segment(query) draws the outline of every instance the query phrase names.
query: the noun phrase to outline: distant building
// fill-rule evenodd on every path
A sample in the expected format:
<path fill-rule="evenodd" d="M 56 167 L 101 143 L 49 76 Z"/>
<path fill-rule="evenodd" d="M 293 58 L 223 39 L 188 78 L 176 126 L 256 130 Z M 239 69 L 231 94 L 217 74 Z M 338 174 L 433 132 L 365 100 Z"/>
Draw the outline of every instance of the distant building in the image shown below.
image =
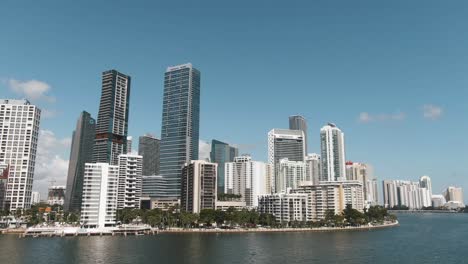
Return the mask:
<path fill-rule="evenodd" d="M 236 210 L 241 210 L 247 208 L 247 206 L 245 202 L 243 201 L 219 201 L 217 200 L 215 204 L 215 209 L 217 210 L 226 211 L 230 208 L 234 208 Z"/>
<path fill-rule="evenodd" d="M 262 195 L 259 198 L 259 202 L 258 211 L 261 213 L 271 214 L 274 215 L 277 222 L 287 224 L 294 221 L 303 222 L 307 221 L 307 214 L 308 200 L 307 194 L 293 193 L 289 192 L 278 193 L 274 194 Z"/>
<path fill-rule="evenodd" d="M 206 209 L 215 209 L 215 203 L 217 199 L 217 186 L 216 182 L 217 168 L 218 164 L 200 160 L 194 160 L 185 165 L 182 171 L 181 198 L 181 209 L 188 212 L 195 213 L 200 213 L 201 210 Z"/>
<path fill-rule="evenodd" d="M 289 129 L 292 130 L 299 130 L 303 131 L 304 135 L 305 151 L 305 153 L 308 153 L 307 150 L 308 143 L 307 138 L 308 131 L 307 130 L 307 122 L 305 118 L 303 116 L 299 115 L 294 115 L 289 117 Z"/>
<path fill-rule="evenodd" d="M 7 189 L 5 199 L 5 208 L 11 211 L 16 211 L 16 209 L 29 209 L 31 204 L 31 196 L 35 166 L 40 122 L 41 110 L 26 100 L 0 99 L 0 144 L 2 147 L 0 150 L 0 164 L 9 165 L 9 171 Z"/>
<path fill-rule="evenodd" d="M 464 207 L 463 192 L 462 188 L 461 188 L 450 186 L 443 192 L 443 194 L 447 202 L 448 203 L 446 205 L 450 206 L 452 208 L 456 208 L 456 207 L 460 208 Z"/>
<path fill-rule="evenodd" d="M 357 181 L 361 182 L 363 186 L 364 198 L 366 206 L 368 207 L 372 205 L 377 205 L 378 203 L 377 185 L 377 181 L 375 177 L 371 173 L 368 165 L 364 163 L 361 163 L 349 161 L 346 164 L 346 176 L 347 180 Z"/>
<path fill-rule="evenodd" d="M 180 205 L 180 200 L 175 198 L 171 198 L 157 197 L 142 196 L 141 200 L 140 198 L 141 204 L 140 208 L 142 209 L 146 209 L 150 210 L 155 209 L 159 209 L 163 211 L 167 211 L 172 208 L 174 208 L 179 205 Z"/>
<path fill-rule="evenodd" d="M 269 187 L 268 169 L 267 164 L 257 161 L 253 161 L 249 155 L 242 155 L 244 156 L 235 157 L 233 162 L 225 162 L 225 186 L 224 193 L 241 195 L 241 201 L 245 203 L 247 207 L 254 207 L 258 206 L 258 196 L 264 194 L 270 193 Z"/>
<path fill-rule="evenodd" d="M 440 208 L 445 206 L 446 202 L 446 200 L 444 196 L 442 195 L 432 195 L 432 206 L 435 208 Z"/>
<path fill-rule="evenodd" d="M 31 200 L 31 204 L 34 205 L 40 203 L 41 199 L 40 193 L 38 192 L 32 192 Z"/>
<path fill-rule="evenodd" d="M 299 161 L 303 162 L 306 153 L 305 148 L 304 132 L 300 130 L 272 129 L 268 134 L 268 163 L 272 166 L 273 174 L 273 178 L 272 183 L 276 184 L 278 175 L 277 171 L 280 160 L 286 158 L 290 161 Z M 273 185 L 272 189 L 276 191 L 274 192 L 279 192 L 277 187 Z"/>
<path fill-rule="evenodd" d="M 285 192 L 288 188 L 295 189 L 304 181 L 308 181 L 312 180 L 307 178 L 306 169 L 306 164 L 301 161 L 291 161 L 287 158 L 283 158 L 285 159 L 281 159 L 277 165 L 276 172 L 275 184 L 276 188 L 276 193 Z"/>
<path fill-rule="evenodd" d="M 308 204 L 307 217 L 308 221 L 318 221 L 324 219 L 327 210 L 331 210 L 335 212 L 335 214 L 341 214 L 348 203 L 355 209 L 362 212 L 365 207 L 362 184 L 360 181 L 333 181 L 329 182 L 321 182 L 317 186 L 310 183 L 305 183 L 297 188 L 294 192 L 297 193 L 307 194 Z"/>
<path fill-rule="evenodd" d="M 200 110 L 200 72 L 189 63 L 167 68 L 164 78 L 164 89 L 161 134 L 160 161 L 160 174 L 166 178 L 173 196 L 180 197 L 182 172 L 182 167 L 193 160 L 198 160 L 199 150 L 199 132 Z"/>
<path fill-rule="evenodd" d="M 143 157 L 143 175 L 159 175 L 160 171 L 160 140 L 153 136 L 147 134 L 139 137 L 138 154 Z"/>
<path fill-rule="evenodd" d="M 119 159 L 118 168 L 119 166 L 118 185 L 117 209 L 131 208 L 132 209 L 138 209 L 140 205 L 140 200 L 142 192 L 142 162 L 143 158 L 139 155 L 127 154 L 119 155 Z"/>
<path fill-rule="evenodd" d="M 432 185 L 431 180 L 429 176 L 422 176 L 420 179 L 420 186 L 421 188 L 425 188 L 429 191 L 429 195 L 433 196 L 432 195 Z"/>
<path fill-rule="evenodd" d="M 102 90 L 96 128 L 96 134 L 93 155 L 93 161 L 99 163 L 107 163 L 114 165 L 118 165 L 118 155 L 127 153 L 127 142 L 128 126 L 131 77 L 114 70 L 110 70 L 102 73 Z"/>
<path fill-rule="evenodd" d="M 126 148 L 127 147 L 125 155 L 126 154 L 131 154 L 132 152 L 132 143 L 133 139 L 132 136 L 127 136 L 127 144 Z"/>
<path fill-rule="evenodd" d="M 72 143 L 70 151 L 70 158 L 68 168 L 68 173 L 66 187 L 67 192 L 65 196 L 64 209 L 66 212 L 71 211 L 76 212 L 81 210 L 82 194 L 83 190 L 84 172 L 85 163 L 92 162 L 93 156 L 93 149 L 96 132 L 95 127 L 96 126 L 95 121 L 88 112 L 83 111 L 80 115 L 72 136 Z"/>
<path fill-rule="evenodd" d="M 62 205 L 64 204 L 65 196 L 65 190 L 66 192 L 65 186 L 50 186 L 48 190 L 48 194 L 47 203 L 50 205 Z"/>
<path fill-rule="evenodd" d="M 424 207 L 428 207 L 432 205 L 431 196 L 429 190 L 421 187 L 419 182 L 415 182 L 398 180 L 384 180 L 383 184 L 384 206 L 390 209 L 396 208 L 407 207 L 411 210 L 416 210 L 421 209 Z"/>
<path fill-rule="evenodd" d="M 83 197 L 80 222 L 85 228 L 102 228 L 116 225 L 117 198 L 118 190 L 118 185 L 119 167 L 115 165 L 110 165 L 107 163 L 86 163 L 85 166 L 84 182 L 83 187 Z"/>
<path fill-rule="evenodd" d="M 321 176 L 321 159 L 319 154 L 313 153 L 311 154 L 310 154 L 305 157 L 306 171 L 306 179 L 307 179 L 313 183 L 314 185 L 319 184 L 319 183 Z"/>
<path fill-rule="evenodd" d="M 226 143 L 216 140 L 212 140 L 211 144 L 210 161 L 218 164 L 218 174 L 217 179 L 218 189 L 218 193 L 225 193 L 225 163 L 234 161 L 234 158 L 238 156 L 238 149 Z"/>
<path fill-rule="evenodd" d="M 321 128 L 321 134 L 320 132 L 321 142 L 321 151 L 322 171 L 322 175 L 321 181 L 342 181 L 346 179 L 345 155 L 345 151 L 344 134 L 335 124 L 329 123 L 329 124 Z"/>

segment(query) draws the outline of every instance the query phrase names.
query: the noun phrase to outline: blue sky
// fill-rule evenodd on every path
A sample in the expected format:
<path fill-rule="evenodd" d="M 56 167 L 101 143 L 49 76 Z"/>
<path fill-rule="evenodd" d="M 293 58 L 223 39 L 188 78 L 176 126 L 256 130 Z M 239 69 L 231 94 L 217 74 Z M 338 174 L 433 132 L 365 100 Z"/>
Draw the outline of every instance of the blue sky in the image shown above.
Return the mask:
<path fill-rule="evenodd" d="M 181 2 L 131 1 L 3 1 L 0 5 L 0 97 L 28 97 L 48 112 L 41 122 L 44 158 L 40 160 L 34 188 L 42 191 L 52 177 L 64 184 L 71 134 L 80 111 L 86 110 L 96 116 L 99 102 L 101 71 L 113 68 L 132 76 L 132 87 L 129 132 L 134 138 L 149 131 L 159 136 L 162 104 L 163 75 L 167 66 L 190 62 L 202 72 L 201 124 L 200 133 L 203 140 L 217 139 L 240 145 L 243 153 L 251 153 L 257 160 L 267 160 L 266 137 L 270 129 L 287 127 L 289 115 L 302 114 L 309 120 L 309 151 L 319 152 L 319 129 L 327 122 L 334 122 L 345 132 L 347 159 L 371 164 L 378 179 L 416 179 L 425 174 L 432 176 L 434 192 L 441 192 L 448 184 L 468 188 L 467 148 L 468 76 L 468 34 L 466 30 L 468 5 L 466 1 L 259 1 L 234 1 L 227 3 L 220 1 Z"/>

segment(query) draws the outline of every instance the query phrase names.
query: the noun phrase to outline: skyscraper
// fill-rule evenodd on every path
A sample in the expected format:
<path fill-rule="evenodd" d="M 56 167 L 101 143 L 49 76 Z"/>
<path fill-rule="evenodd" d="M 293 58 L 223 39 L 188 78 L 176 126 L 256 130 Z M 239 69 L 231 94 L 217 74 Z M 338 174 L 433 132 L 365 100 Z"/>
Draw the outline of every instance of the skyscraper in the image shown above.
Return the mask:
<path fill-rule="evenodd" d="M 345 154 L 344 139 L 344 135 L 341 131 L 335 124 L 329 123 L 329 124 L 321 128 L 321 148 L 322 170 L 322 177 L 321 181 L 341 181 L 346 179 Z"/>
<path fill-rule="evenodd" d="M 96 133 L 95 129 L 95 121 L 88 112 L 83 111 L 78 119 L 75 131 L 73 131 L 67 180 L 64 208 L 65 211 L 77 211 L 81 210 L 81 205 L 83 188 L 84 170 L 85 163 L 92 162 L 93 154 L 93 147 Z"/>
<path fill-rule="evenodd" d="M 189 63 L 168 68 L 165 74 L 162 119 L 160 157 L 160 172 L 162 176 L 166 178 L 175 197 L 180 196 L 180 192 L 182 169 L 185 163 L 198 159 L 200 98 L 200 72 Z"/>
<path fill-rule="evenodd" d="M 420 184 L 421 188 L 426 188 L 429 192 L 429 193 L 432 198 L 432 187 L 431 180 L 429 176 L 422 176 L 420 179 Z"/>
<path fill-rule="evenodd" d="M 305 149 L 304 132 L 300 130 L 272 129 L 268 134 L 268 163 L 272 165 L 273 175 L 272 183 L 275 184 L 276 182 L 278 165 L 280 160 L 286 158 L 290 161 L 304 161 L 305 156 L 306 154 Z M 276 186 L 272 186 L 272 190 L 276 190 Z"/>
<path fill-rule="evenodd" d="M 9 171 L 7 189 L 5 197 L 5 208 L 11 211 L 16 211 L 16 209 L 26 209 L 30 208 L 31 202 L 31 196 L 39 132 L 41 110 L 26 100 L 20 100 L 0 99 L 0 163 L 9 167 Z"/>
<path fill-rule="evenodd" d="M 131 80 L 130 76 L 125 75 L 115 70 L 110 70 L 102 73 L 102 91 L 96 129 L 96 135 L 92 161 L 102 163 L 109 163 L 112 165 L 117 165 L 119 155 L 126 153 L 127 149 L 128 118 L 129 114 L 129 107 Z"/>
<path fill-rule="evenodd" d="M 313 153 L 311 154 L 310 154 L 305 157 L 306 169 L 306 178 L 307 180 L 312 182 L 313 186 L 319 184 L 321 172 L 321 159 L 319 154 Z"/>
<path fill-rule="evenodd" d="M 217 198 L 217 192 L 216 178 L 217 164 L 208 162 L 201 160 L 193 160 L 185 165 L 182 171 L 181 194 L 181 209 L 188 212 L 195 213 L 200 213 L 201 210 L 206 209 L 215 209 L 215 205 Z"/>
<path fill-rule="evenodd" d="M 229 145 L 229 144 L 216 140 L 212 140 L 211 147 L 210 158 L 211 162 L 218 163 L 218 172 L 217 179 L 218 189 L 218 193 L 224 193 L 225 189 L 225 163 L 234 161 L 234 158 L 238 156 L 238 149 Z"/>
<path fill-rule="evenodd" d="M 307 140 L 307 122 L 305 118 L 303 116 L 299 115 L 294 115 L 289 117 L 289 129 L 292 130 L 299 130 L 303 131 L 304 135 L 305 149 L 305 153 L 307 154 L 308 141 Z"/>
<path fill-rule="evenodd" d="M 143 175 L 147 176 L 156 175 L 160 175 L 160 140 L 148 134 L 140 137 L 139 136 L 138 154 L 143 157 Z"/>
<path fill-rule="evenodd" d="M 280 160 L 278 164 L 276 169 L 275 188 L 275 193 L 286 192 L 287 188 L 295 189 L 303 182 L 307 181 L 311 182 L 311 179 L 307 179 L 306 168 L 306 163 L 302 161 L 291 161 L 287 158 L 285 158 Z"/>

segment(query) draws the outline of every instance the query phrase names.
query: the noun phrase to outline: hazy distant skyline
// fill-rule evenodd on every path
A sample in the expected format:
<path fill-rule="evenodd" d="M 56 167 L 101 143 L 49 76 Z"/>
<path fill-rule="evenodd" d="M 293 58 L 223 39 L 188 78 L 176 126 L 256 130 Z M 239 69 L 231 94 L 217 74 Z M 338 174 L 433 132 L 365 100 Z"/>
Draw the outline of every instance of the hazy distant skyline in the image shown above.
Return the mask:
<path fill-rule="evenodd" d="M 405 179 L 417 181 L 422 174 L 432 177 L 434 194 L 451 184 L 468 190 L 467 148 L 468 122 L 466 116 L 468 112 L 468 36 L 466 32 L 468 3 L 461 1 L 448 2 L 432 1 L 402 1 L 380 2 L 369 1 L 255 2 L 239 1 L 228 3 L 205 1 L 194 3 L 132 3 L 127 1 L 99 2 L 67 2 L 56 1 L 21 3 L 10 1 L 0 3 L 0 27 L 3 37 L 0 43 L 0 98 L 27 98 L 43 109 L 34 187 L 43 193 L 53 177 L 58 185 L 65 183 L 71 136 L 80 112 L 85 109 L 96 119 L 101 89 L 101 72 L 114 68 L 133 77 L 130 104 L 129 133 L 135 139 L 148 132 L 160 136 L 164 71 L 169 66 L 190 62 L 201 71 L 201 103 L 200 138 L 207 142 L 216 139 L 240 146 L 239 153 L 251 153 L 254 160 L 267 160 L 267 132 L 274 128 L 288 128 L 288 116 L 299 114 L 308 118 L 308 152 L 320 152 L 320 128 L 328 122 L 334 122 L 345 134 L 347 160 L 371 164 L 379 181 L 379 196 L 381 200 L 381 179 Z"/>

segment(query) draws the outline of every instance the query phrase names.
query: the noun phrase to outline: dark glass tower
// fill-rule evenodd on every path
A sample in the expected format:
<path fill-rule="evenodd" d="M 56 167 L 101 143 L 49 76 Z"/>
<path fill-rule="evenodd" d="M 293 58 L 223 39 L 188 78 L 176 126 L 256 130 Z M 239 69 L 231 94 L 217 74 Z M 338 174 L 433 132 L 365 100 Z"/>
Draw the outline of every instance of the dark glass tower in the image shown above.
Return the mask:
<path fill-rule="evenodd" d="M 76 212 L 81 210 L 82 194 L 83 189 L 84 171 L 85 163 L 92 161 L 93 149 L 96 125 L 95 121 L 88 112 L 83 111 L 78 119 L 75 131 L 73 132 L 67 180 L 66 191 L 64 206 L 64 211 L 74 211 Z"/>
<path fill-rule="evenodd" d="M 94 162 L 110 163 L 112 165 L 118 165 L 118 155 L 126 153 L 127 147 L 128 120 L 129 112 L 130 89 L 131 77 L 114 70 L 102 72 L 102 91 L 96 129 L 96 135 L 94 147 L 93 158 Z"/>
<path fill-rule="evenodd" d="M 210 156 L 211 162 L 218 164 L 217 179 L 217 183 L 218 193 L 224 193 L 225 173 L 225 162 L 234 162 L 234 157 L 238 156 L 238 149 L 229 145 L 229 144 L 216 140 L 212 140 Z"/>
<path fill-rule="evenodd" d="M 299 115 L 289 116 L 289 129 L 292 130 L 300 130 L 304 132 L 305 151 L 306 155 L 308 154 L 307 149 L 308 144 L 307 139 L 307 124 L 306 120 L 303 116 Z"/>
<path fill-rule="evenodd" d="M 200 98 L 200 72 L 189 63 L 172 67 L 168 67 L 165 74 L 162 119 L 160 157 L 160 173 L 167 180 L 170 191 L 174 197 L 180 197 L 180 189 L 182 169 L 185 163 L 198 159 Z"/>
<path fill-rule="evenodd" d="M 159 175 L 160 171 L 160 140 L 150 135 L 139 136 L 138 154 L 143 157 L 143 164 L 142 175 L 147 176 L 155 175 Z"/>

